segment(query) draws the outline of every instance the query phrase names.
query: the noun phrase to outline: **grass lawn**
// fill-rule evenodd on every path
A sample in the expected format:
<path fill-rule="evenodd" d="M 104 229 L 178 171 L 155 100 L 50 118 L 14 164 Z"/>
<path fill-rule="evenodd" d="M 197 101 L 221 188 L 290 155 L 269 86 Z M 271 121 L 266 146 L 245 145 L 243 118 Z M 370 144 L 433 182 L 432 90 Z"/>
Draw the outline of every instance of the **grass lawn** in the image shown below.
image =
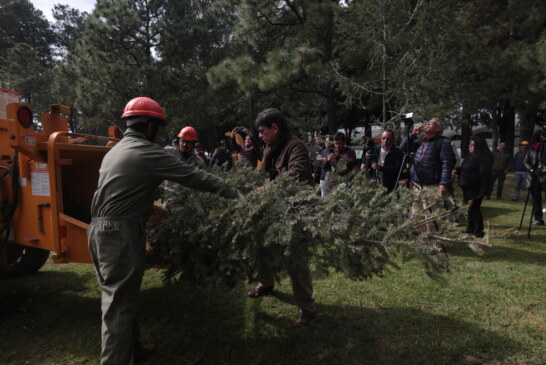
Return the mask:
<path fill-rule="evenodd" d="M 523 232 L 515 232 L 507 237 L 490 239 L 494 246 L 479 257 L 463 246 L 448 249 L 454 266 L 446 285 L 440 285 L 427 277 L 418 263 L 412 262 L 382 278 L 357 283 L 338 275 L 314 278 L 318 315 L 309 327 L 297 330 L 290 327 L 297 314 L 288 280 L 283 281 L 272 296 L 251 300 L 244 295 L 248 285 L 243 283 L 231 290 L 216 290 L 193 287 L 185 283 L 170 285 L 162 284 L 161 273 L 155 269 L 146 272 L 141 293 L 141 334 L 144 339 L 158 343 L 159 348 L 148 364 L 484 364 L 546 364 L 546 227 L 534 227 L 528 240 L 526 218 Z M 55 265 L 49 262 L 38 274 L 27 278 L 0 281 L 0 364 L 97 364 L 100 350 L 100 303 L 98 286 L 92 266 L 80 264 Z M 504 193 L 505 200 L 484 201 L 483 212 L 495 233 L 519 225 L 523 203 L 509 201 L 513 187 L 508 183 Z"/>

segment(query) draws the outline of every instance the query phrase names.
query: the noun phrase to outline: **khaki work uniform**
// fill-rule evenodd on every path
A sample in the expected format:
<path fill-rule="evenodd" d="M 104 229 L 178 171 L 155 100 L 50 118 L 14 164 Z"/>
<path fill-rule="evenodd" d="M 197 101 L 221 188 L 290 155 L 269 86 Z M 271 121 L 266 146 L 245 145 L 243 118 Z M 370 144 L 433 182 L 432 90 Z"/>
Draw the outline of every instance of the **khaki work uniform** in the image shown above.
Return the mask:
<path fill-rule="evenodd" d="M 224 180 L 181 162 L 158 145 L 147 140 L 144 135 L 130 128 L 125 133 L 124 138 L 106 154 L 102 162 L 98 186 L 93 198 L 91 210 L 92 218 L 88 233 L 89 247 L 101 288 L 102 334 L 101 364 L 133 364 L 134 350 L 140 345 L 137 318 L 137 302 L 145 265 L 145 222 L 151 213 L 154 201 L 153 193 L 163 180 L 169 180 L 198 190 L 216 192 L 224 185 Z"/>
<path fill-rule="evenodd" d="M 168 152 L 176 157 L 181 161 L 187 164 L 201 168 L 205 168 L 205 164 L 203 160 L 197 156 L 197 154 L 193 151 L 187 156 L 184 155 L 180 150 L 181 149 L 171 146 L 166 146 L 164 149 Z"/>

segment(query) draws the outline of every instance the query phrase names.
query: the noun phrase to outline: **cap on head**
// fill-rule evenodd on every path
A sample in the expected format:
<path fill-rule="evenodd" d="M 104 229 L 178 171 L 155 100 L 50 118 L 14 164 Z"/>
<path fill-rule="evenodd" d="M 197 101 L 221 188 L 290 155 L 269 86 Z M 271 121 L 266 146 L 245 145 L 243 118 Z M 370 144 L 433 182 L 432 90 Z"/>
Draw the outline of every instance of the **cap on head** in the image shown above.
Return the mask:
<path fill-rule="evenodd" d="M 178 137 L 186 141 L 194 142 L 198 140 L 198 136 L 197 132 L 194 128 L 190 126 L 187 126 L 182 129 L 178 135 Z"/>
<path fill-rule="evenodd" d="M 135 119 L 132 117 L 144 116 L 157 118 L 161 120 L 166 124 L 166 119 L 164 111 L 160 104 L 154 100 L 147 97 L 136 97 L 129 101 L 125 107 L 122 117 L 122 119 L 129 119 L 127 118 Z M 131 124 L 135 124 L 133 121 Z M 128 120 L 128 125 L 130 125 L 129 122 Z"/>

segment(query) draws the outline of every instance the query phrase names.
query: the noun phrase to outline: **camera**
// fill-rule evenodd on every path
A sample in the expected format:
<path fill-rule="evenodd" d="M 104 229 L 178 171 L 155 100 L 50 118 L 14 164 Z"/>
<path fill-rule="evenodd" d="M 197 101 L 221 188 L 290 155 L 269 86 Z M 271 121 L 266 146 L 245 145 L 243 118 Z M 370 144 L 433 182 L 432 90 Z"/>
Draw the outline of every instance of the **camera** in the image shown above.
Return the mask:
<path fill-rule="evenodd" d="M 411 113 L 406 113 L 401 115 L 400 118 L 401 122 L 402 122 L 408 126 L 414 125 L 413 124 L 413 112 Z"/>
<path fill-rule="evenodd" d="M 236 131 L 239 133 L 243 133 L 245 128 L 243 127 L 236 127 Z"/>

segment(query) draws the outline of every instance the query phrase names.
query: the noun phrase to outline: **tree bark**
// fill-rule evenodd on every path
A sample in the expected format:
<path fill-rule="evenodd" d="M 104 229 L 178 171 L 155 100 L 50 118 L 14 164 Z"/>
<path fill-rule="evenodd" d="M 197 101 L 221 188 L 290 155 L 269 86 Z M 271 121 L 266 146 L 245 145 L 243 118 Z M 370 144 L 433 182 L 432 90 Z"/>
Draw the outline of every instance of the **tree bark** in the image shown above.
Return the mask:
<path fill-rule="evenodd" d="M 514 109 L 511 104 L 510 101 L 506 101 L 504 105 L 503 110 L 501 121 L 499 124 L 499 133 L 501 142 L 506 142 L 508 151 L 513 151 L 514 144 L 515 130 L 515 113 Z"/>
<path fill-rule="evenodd" d="M 531 141 L 533 136 L 534 128 L 537 122 L 538 103 L 534 101 L 528 101 L 523 108 L 520 113 L 520 122 L 519 129 L 520 141 Z"/>
<path fill-rule="evenodd" d="M 466 158 L 469 152 L 468 150 L 472 133 L 472 130 L 470 122 L 470 116 L 466 113 L 463 112 L 463 118 L 461 122 L 461 135 L 460 154 L 461 159 L 462 159 Z"/>

